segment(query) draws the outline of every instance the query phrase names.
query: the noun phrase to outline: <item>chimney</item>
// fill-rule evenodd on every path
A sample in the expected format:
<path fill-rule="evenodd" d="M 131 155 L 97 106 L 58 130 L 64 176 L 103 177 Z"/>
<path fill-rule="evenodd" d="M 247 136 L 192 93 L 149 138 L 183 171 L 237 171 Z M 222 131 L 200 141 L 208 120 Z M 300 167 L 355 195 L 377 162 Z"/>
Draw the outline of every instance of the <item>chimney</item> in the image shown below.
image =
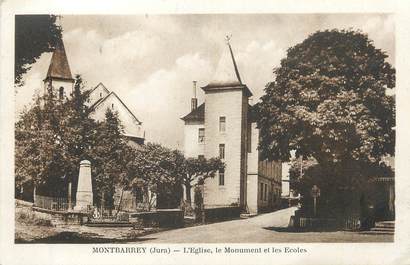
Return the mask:
<path fill-rule="evenodd" d="M 198 101 L 196 95 L 196 85 L 197 81 L 193 81 L 193 98 L 191 100 L 191 111 L 192 111 L 196 109 L 198 105 Z"/>

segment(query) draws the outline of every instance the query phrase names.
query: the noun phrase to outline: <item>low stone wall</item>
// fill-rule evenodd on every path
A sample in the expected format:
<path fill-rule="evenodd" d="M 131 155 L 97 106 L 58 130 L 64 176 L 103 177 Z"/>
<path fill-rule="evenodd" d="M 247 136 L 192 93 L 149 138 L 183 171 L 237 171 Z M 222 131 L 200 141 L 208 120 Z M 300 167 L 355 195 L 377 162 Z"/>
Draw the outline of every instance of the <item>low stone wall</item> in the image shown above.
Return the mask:
<path fill-rule="evenodd" d="M 34 211 L 48 214 L 51 216 L 52 222 L 53 225 L 68 224 L 73 225 L 77 224 L 77 225 L 85 223 L 87 220 L 87 214 L 78 212 L 69 212 L 57 211 L 35 207 L 31 207 Z"/>
<path fill-rule="evenodd" d="M 240 207 L 234 206 L 225 206 L 227 207 L 223 207 L 207 208 L 205 210 L 205 221 L 208 222 L 214 222 L 226 220 L 230 220 L 235 219 L 240 217 L 240 213 L 241 211 Z"/>
<path fill-rule="evenodd" d="M 304 216 L 300 210 L 296 210 L 294 216 L 292 216 L 289 223 L 289 227 L 295 228 L 297 230 L 345 230 L 356 231 L 361 229 L 360 216 L 351 214 L 353 215 L 338 218 L 332 217 L 310 217 Z"/>
<path fill-rule="evenodd" d="M 178 209 L 159 209 L 153 212 L 149 212 L 129 213 L 129 221 L 133 223 L 138 223 L 144 227 L 150 227 L 173 228 L 179 228 L 184 226 L 184 214 L 182 210 Z"/>
<path fill-rule="evenodd" d="M 33 202 L 24 201 L 24 200 L 15 199 L 15 207 L 31 207 L 33 206 Z"/>

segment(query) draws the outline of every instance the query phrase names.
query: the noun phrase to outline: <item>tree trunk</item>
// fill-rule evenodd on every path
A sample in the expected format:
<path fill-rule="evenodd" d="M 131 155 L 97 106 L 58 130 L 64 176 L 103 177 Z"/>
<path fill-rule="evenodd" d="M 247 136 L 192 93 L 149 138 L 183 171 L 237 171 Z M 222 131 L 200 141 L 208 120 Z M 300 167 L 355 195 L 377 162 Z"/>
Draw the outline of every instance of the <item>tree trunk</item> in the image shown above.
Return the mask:
<path fill-rule="evenodd" d="M 120 210 L 122 202 L 124 190 L 124 188 L 122 188 L 120 199 L 119 203 L 115 216 L 116 219 L 117 217 L 117 216 Z"/>
<path fill-rule="evenodd" d="M 103 219 L 104 209 L 105 203 L 104 192 L 102 192 L 101 195 L 101 219 Z"/>
<path fill-rule="evenodd" d="M 191 206 L 191 187 L 192 187 L 190 183 L 185 183 L 186 200 L 186 201 L 189 206 Z"/>

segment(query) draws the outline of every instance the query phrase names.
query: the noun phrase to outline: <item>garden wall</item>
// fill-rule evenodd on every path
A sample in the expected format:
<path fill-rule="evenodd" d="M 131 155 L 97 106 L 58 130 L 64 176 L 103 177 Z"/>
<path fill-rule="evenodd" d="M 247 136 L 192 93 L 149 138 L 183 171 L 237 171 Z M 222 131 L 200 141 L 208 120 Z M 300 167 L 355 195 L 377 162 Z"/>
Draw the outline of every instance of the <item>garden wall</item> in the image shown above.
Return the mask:
<path fill-rule="evenodd" d="M 229 207 L 211 208 L 206 208 L 205 211 L 205 221 L 208 222 L 215 222 L 219 221 L 235 219 L 240 217 L 240 213 L 241 211 L 240 207 L 234 206 L 227 206 Z"/>
<path fill-rule="evenodd" d="M 135 223 L 140 223 L 144 227 L 153 227 L 157 226 L 163 228 L 179 228 L 184 226 L 184 214 L 182 210 L 178 209 L 159 209 L 153 212 L 149 212 L 129 213 L 129 221 Z"/>

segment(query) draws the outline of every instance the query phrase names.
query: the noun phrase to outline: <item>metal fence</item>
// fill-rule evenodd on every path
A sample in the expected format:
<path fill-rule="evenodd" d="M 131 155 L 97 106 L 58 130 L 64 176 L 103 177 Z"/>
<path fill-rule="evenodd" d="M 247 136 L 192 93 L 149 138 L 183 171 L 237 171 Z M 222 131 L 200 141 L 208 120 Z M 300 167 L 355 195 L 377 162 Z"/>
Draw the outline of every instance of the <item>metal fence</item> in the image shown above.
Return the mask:
<path fill-rule="evenodd" d="M 35 195 L 34 200 L 34 206 L 41 208 L 46 209 L 57 211 L 67 211 L 71 206 L 71 210 L 74 206 L 76 201 L 72 201 L 71 205 L 69 204 L 68 199 L 69 198 L 63 197 L 52 197 L 37 195 Z"/>

